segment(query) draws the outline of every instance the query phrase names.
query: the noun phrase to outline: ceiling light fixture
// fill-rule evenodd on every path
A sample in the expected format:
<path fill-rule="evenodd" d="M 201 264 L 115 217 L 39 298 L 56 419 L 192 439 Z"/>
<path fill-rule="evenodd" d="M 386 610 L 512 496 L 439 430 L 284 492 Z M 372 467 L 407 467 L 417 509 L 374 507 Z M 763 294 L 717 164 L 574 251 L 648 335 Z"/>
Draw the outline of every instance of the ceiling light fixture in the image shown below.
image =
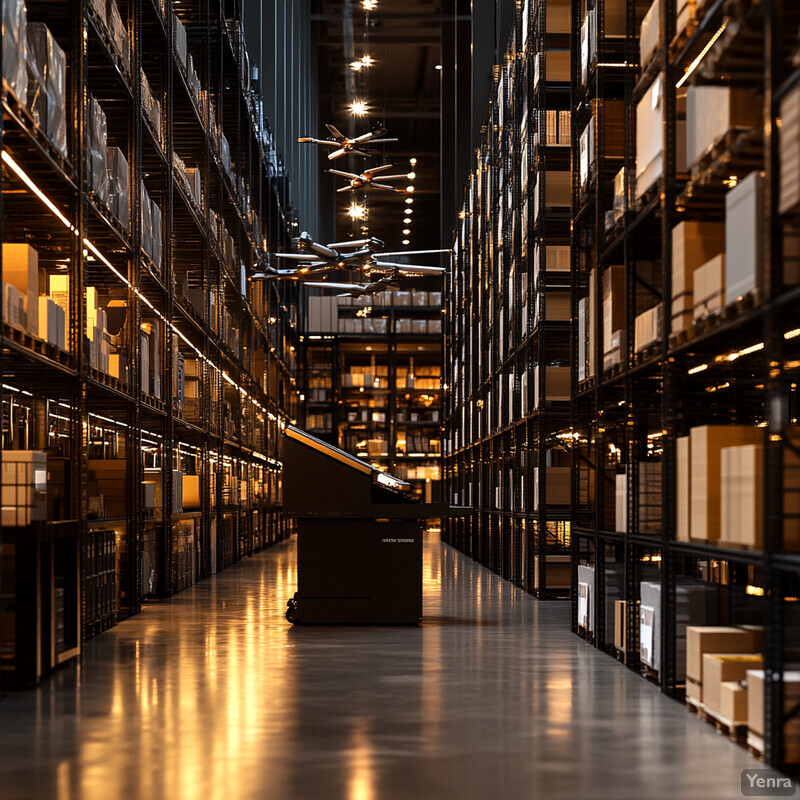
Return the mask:
<path fill-rule="evenodd" d="M 353 203 L 348 207 L 347 212 L 351 219 L 363 219 L 365 215 L 365 208 L 357 203 Z"/>
<path fill-rule="evenodd" d="M 411 231 L 409 228 L 405 228 L 402 232 L 405 236 L 410 235 Z"/>
<path fill-rule="evenodd" d="M 404 246 L 408 246 L 410 243 L 411 242 L 407 239 L 404 239 L 402 242 L 402 243 Z"/>
<path fill-rule="evenodd" d="M 409 180 L 414 180 L 416 177 L 416 173 L 413 171 L 412 171 L 408 173 L 407 176 Z"/>
<path fill-rule="evenodd" d="M 366 54 L 362 57 L 361 62 L 364 67 L 368 67 L 372 66 L 374 62 L 370 55 Z"/>
<path fill-rule="evenodd" d="M 407 197 L 405 201 L 406 204 L 413 204 L 414 201 L 413 198 L 409 197 Z"/>
<path fill-rule="evenodd" d="M 437 71 L 441 71 L 442 70 L 442 66 L 441 64 L 438 64 L 434 66 Z"/>
<path fill-rule="evenodd" d="M 367 103 L 362 100 L 353 101 L 350 105 L 350 109 L 351 113 L 355 116 L 364 116 L 367 112 Z"/>
<path fill-rule="evenodd" d="M 406 187 L 406 191 L 409 193 L 413 193 L 414 191 L 414 186 L 410 184 Z"/>
<path fill-rule="evenodd" d="M 417 159 L 414 157 L 413 157 L 409 159 L 409 162 L 412 166 L 417 164 Z"/>
<path fill-rule="evenodd" d="M 363 6 L 366 11 L 376 10 L 377 5 L 377 0 L 363 0 Z"/>
<path fill-rule="evenodd" d="M 405 225 L 406 224 L 410 224 L 411 222 L 411 218 L 409 217 L 405 217 L 403 221 Z"/>
<path fill-rule="evenodd" d="M 362 62 L 360 61 L 354 61 L 350 63 L 350 66 L 353 71 L 359 71 L 364 66 Z"/>

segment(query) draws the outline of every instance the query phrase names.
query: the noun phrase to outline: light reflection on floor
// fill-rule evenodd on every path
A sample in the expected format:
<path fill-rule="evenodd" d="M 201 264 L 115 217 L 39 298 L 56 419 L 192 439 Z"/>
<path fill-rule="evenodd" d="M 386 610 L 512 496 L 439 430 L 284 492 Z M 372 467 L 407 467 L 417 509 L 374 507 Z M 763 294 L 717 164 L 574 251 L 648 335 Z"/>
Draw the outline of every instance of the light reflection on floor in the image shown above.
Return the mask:
<path fill-rule="evenodd" d="M 80 670 L 68 668 L 38 690 L 5 698 L 0 705 L 0 798 L 17 799 L 250 800 L 392 800 L 396 798 L 632 798 L 739 798 L 740 771 L 756 762 L 646 683 L 568 632 L 566 603 L 539 603 L 428 535 L 424 563 L 425 620 L 421 627 L 291 628 L 282 615 L 296 585 L 294 542 L 284 543 L 146 611 L 90 643 Z"/>

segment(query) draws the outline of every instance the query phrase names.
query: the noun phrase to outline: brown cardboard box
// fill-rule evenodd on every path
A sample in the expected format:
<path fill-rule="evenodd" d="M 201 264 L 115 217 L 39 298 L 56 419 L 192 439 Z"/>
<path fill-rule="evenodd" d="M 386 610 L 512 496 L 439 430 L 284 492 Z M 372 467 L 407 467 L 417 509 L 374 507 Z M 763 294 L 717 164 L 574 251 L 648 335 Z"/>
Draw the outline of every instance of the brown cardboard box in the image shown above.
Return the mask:
<path fill-rule="evenodd" d="M 725 297 L 725 253 L 720 253 L 697 269 L 694 274 L 693 309 L 693 319 L 699 319 L 723 306 Z"/>
<path fill-rule="evenodd" d="M 691 429 L 690 436 L 691 478 L 690 515 L 690 536 L 692 540 L 717 542 L 720 538 L 721 508 L 721 450 L 725 447 L 742 444 L 757 443 L 763 438 L 763 431 L 759 428 L 747 426 L 701 426 Z"/>
<path fill-rule="evenodd" d="M 195 509 L 200 508 L 201 504 L 200 483 L 200 475 L 191 475 L 183 474 L 183 505 L 184 509 Z"/>
<path fill-rule="evenodd" d="M 721 452 L 721 524 L 720 539 L 722 543 L 742 546 L 751 549 L 763 549 L 763 471 L 764 455 L 763 444 L 749 444 L 723 448 Z"/>
<path fill-rule="evenodd" d="M 737 681 L 724 681 L 720 687 L 720 701 L 719 714 L 723 719 L 728 721 L 735 725 L 744 724 L 747 722 L 748 705 L 748 690 Z"/>
<path fill-rule="evenodd" d="M 752 626 L 742 627 L 722 626 L 687 626 L 686 631 L 686 657 L 687 696 L 703 702 L 703 676 L 704 657 L 705 653 L 755 653 L 761 650 L 763 639 L 762 629 Z"/>
<path fill-rule="evenodd" d="M 728 681 L 736 681 L 745 679 L 747 671 L 760 668 L 763 662 L 761 654 L 729 654 L 705 653 L 703 657 L 703 704 L 711 711 L 721 715 L 721 683 Z"/>
<path fill-rule="evenodd" d="M 588 324 L 588 334 L 587 351 L 588 355 L 587 378 L 595 377 L 597 369 L 595 348 L 596 346 L 597 323 L 596 319 L 597 291 L 597 268 L 590 270 L 589 281 Z"/>
<path fill-rule="evenodd" d="M 614 638 L 614 643 L 617 648 L 624 651 L 626 646 L 626 634 L 627 610 L 626 601 L 618 599 L 615 603 L 615 615 Z"/>
<path fill-rule="evenodd" d="M 614 265 L 605 270 L 603 274 L 603 350 L 604 354 L 612 351 L 612 333 L 625 327 L 625 267 L 621 265 Z"/>
<path fill-rule="evenodd" d="M 764 673 L 762 669 L 747 670 L 746 676 L 747 684 L 747 720 L 749 731 L 759 736 L 764 736 Z M 800 759 L 800 717 L 795 716 L 785 724 L 784 729 L 785 748 L 787 763 L 798 763 Z M 800 700 L 800 671 L 786 670 L 783 673 L 784 699 L 784 707 L 787 711 L 795 706 Z"/>
<path fill-rule="evenodd" d="M 39 300 L 38 253 L 36 249 L 26 244 L 17 244 L 3 243 L 2 248 L 3 267 L 2 272 L 3 280 L 16 288 L 21 293 L 24 309 L 27 315 L 27 332 L 36 337 L 39 335 Z"/>
<path fill-rule="evenodd" d="M 712 258 L 725 250 L 725 223 L 693 222 L 681 222 L 672 231 L 672 331 L 676 332 L 687 328 L 691 325 L 693 306 L 694 274 L 696 270 Z"/>

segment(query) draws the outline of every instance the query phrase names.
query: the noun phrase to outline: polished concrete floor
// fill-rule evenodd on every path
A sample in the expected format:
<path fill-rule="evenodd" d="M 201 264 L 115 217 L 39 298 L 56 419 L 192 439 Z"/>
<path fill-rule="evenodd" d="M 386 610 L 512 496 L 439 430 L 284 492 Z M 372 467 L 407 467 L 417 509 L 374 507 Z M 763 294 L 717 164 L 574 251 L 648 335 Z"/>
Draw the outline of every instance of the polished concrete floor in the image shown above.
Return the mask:
<path fill-rule="evenodd" d="M 81 668 L 69 667 L 36 691 L 5 697 L 0 704 L 0 797 L 4 800 L 84 799 L 97 800 L 393 800 L 397 798 L 473 799 L 540 798 L 547 800 L 701 798 L 705 800 L 740 798 L 740 772 L 758 763 L 645 681 L 569 633 L 567 603 L 540 603 L 428 535 L 424 565 L 425 623 L 417 628 L 291 628 L 283 618 L 285 602 L 295 589 L 295 545 L 286 542 L 128 620 L 89 644 Z"/>

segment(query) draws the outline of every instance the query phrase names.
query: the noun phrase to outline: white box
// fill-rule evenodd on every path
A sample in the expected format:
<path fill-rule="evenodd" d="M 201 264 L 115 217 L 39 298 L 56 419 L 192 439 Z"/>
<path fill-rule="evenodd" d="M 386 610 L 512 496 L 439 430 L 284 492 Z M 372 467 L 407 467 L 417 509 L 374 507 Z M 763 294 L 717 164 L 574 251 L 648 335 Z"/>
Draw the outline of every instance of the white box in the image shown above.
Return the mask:
<path fill-rule="evenodd" d="M 725 291 L 725 302 L 729 304 L 761 286 L 763 273 L 764 233 L 763 229 L 764 207 L 764 182 L 762 173 L 756 171 L 749 174 L 726 194 L 726 228 Z"/>
<path fill-rule="evenodd" d="M 640 63 L 644 69 L 656 54 L 657 49 L 661 41 L 661 5 L 660 0 L 655 0 L 645 15 L 642 21 L 639 40 L 640 48 Z"/>
<path fill-rule="evenodd" d="M 694 288 L 693 319 L 699 319 L 723 306 L 725 294 L 726 255 L 720 253 L 694 272 Z"/>

